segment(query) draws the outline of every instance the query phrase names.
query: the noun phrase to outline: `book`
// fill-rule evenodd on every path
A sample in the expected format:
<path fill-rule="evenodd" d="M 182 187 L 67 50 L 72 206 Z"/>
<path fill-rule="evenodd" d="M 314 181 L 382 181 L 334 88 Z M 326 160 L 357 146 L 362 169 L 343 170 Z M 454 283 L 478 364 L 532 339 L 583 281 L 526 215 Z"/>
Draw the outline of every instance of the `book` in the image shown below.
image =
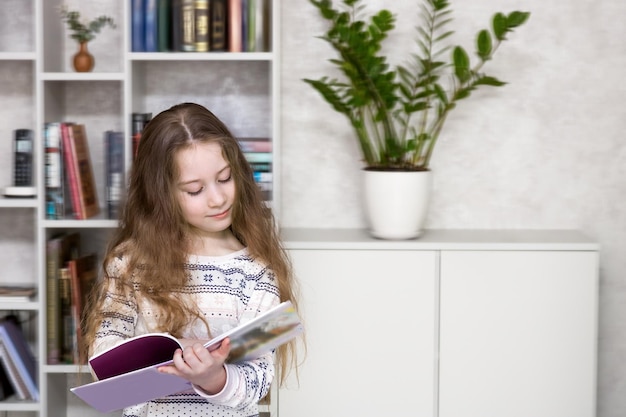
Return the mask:
<path fill-rule="evenodd" d="M 211 0 L 209 12 L 210 22 L 210 45 L 209 50 L 217 52 L 222 52 L 227 50 L 226 34 L 227 28 L 227 0 Z"/>
<path fill-rule="evenodd" d="M 1 355 L 0 357 L 0 400 L 6 399 L 10 397 L 17 392 L 11 379 L 8 368 L 5 364 Z"/>
<path fill-rule="evenodd" d="M 61 342 L 60 355 L 60 363 L 73 364 L 73 353 L 74 325 L 71 308 L 72 300 L 71 296 L 72 292 L 69 268 L 65 267 L 60 267 L 58 273 L 59 311 L 60 317 L 59 321 L 60 325 L 60 338 Z"/>
<path fill-rule="evenodd" d="M 36 289 L 35 286 L 29 286 L 13 284 L 14 285 L 0 285 L 0 303 L 28 302 L 32 300 L 36 293 Z"/>
<path fill-rule="evenodd" d="M 75 218 L 79 218 L 80 214 L 76 212 L 80 206 L 79 197 L 78 184 L 77 179 L 76 166 L 73 162 L 73 147 L 72 140 L 70 136 L 69 126 L 73 124 L 72 122 L 65 122 L 60 124 L 61 140 L 62 144 L 61 147 L 63 155 L 63 165 L 65 177 L 64 181 L 64 200 L 69 200 L 71 209 L 72 216 Z"/>
<path fill-rule="evenodd" d="M 181 8 L 180 13 L 181 24 L 180 22 L 181 38 L 181 51 L 186 52 L 195 52 L 195 37 L 196 33 L 195 26 L 195 0 L 181 0 L 180 5 Z"/>
<path fill-rule="evenodd" d="M 11 383 L 14 393 L 19 400 L 25 400 L 29 398 L 28 390 L 18 371 L 16 366 L 10 358 L 7 350 L 4 345 L 2 339 L 0 339 L 0 364 L 4 370 L 8 378 Z"/>
<path fill-rule="evenodd" d="M 98 381 L 72 388 L 72 392 L 100 412 L 109 412 L 190 389 L 192 384 L 183 378 L 158 372 L 158 367 L 171 364 L 175 350 L 182 347 L 179 341 L 165 333 L 151 333 L 130 338 L 123 342 L 90 358 L 89 365 Z M 235 363 L 256 358 L 293 339 L 304 331 L 300 318 L 290 302 L 284 302 L 250 321 L 213 338 L 204 345 L 209 350 L 217 349 L 227 336 L 231 342 L 231 350 L 228 362 Z"/>
<path fill-rule="evenodd" d="M 28 399 L 39 400 L 39 393 L 37 383 L 37 362 L 32 351 L 21 330 L 12 320 L 2 320 L 0 323 L 0 339 L 9 359 L 15 367 L 19 376 L 25 383 L 28 393 Z"/>
<path fill-rule="evenodd" d="M 157 52 L 158 48 L 158 17 L 157 0 L 143 0 L 143 11 L 142 16 L 144 21 L 143 23 L 143 27 L 144 45 L 143 43 L 144 52 Z"/>
<path fill-rule="evenodd" d="M 100 211 L 94 174 L 85 127 L 83 124 L 67 123 L 63 123 L 62 128 L 63 150 L 70 186 L 70 190 L 74 216 L 78 220 L 86 219 L 97 215 Z"/>
<path fill-rule="evenodd" d="M 67 234 L 64 233 L 54 236 L 46 241 L 46 323 L 47 364 L 59 364 L 62 358 L 63 328 L 62 315 L 60 297 L 60 272 L 68 260 L 78 257 L 80 252 L 80 234 L 75 232 Z"/>
<path fill-rule="evenodd" d="M 228 0 L 228 13 L 227 17 L 228 35 L 228 52 L 242 52 L 242 0 Z"/>
<path fill-rule="evenodd" d="M 194 50 L 197 52 L 208 52 L 210 43 L 209 20 L 209 0 L 194 0 Z"/>
<path fill-rule="evenodd" d="M 135 157 L 138 149 L 141 138 L 142 133 L 145 126 L 150 120 L 152 116 L 152 113 L 145 113 L 135 112 L 131 114 L 132 120 L 132 140 L 133 158 Z"/>
<path fill-rule="evenodd" d="M 273 158 L 271 152 L 247 152 L 243 151 L 244 155 L 246 159 L 249 163 L 271 163 Z"/>
<path fill-rule="evenodd" d="M 272 152 L 272 142 L 267 138 L 259 137 L 261 138 L 251 137 L 245 137 L 243 138 L 239 138 L 238 142 L 242 151 L 245 152 Z"/>
<path fill-rule="evenodd" d="M 61 145 L 61 130 L 60 123 L 54 122 L 44 124 L 45 152 L 45 190 L 46 218 L 55 220 L 63 218 L 65 214 L 65 205 L 63 183 L 64 185 L 63 168 L 63 157 Z"/>
<path fill-rule="evenodd" d="M 69 274 L 71 293 L 71 299 L 70 308 L 72 328 L 71 337 L 71 345 L 72 363 L 77 364 L 87 364 L 87 358 L 83 356 L 85 351 L 83 344 L 83 333 L 82 322 L 87 296 L 93 287 L 98 275 L 97 255 L 94 253 L 70 259 L 67 263 Z"/>
<path fill-rule="evenodd" d="M 78 184 L 81 219 L 89 218 L 98 214 L 100 210 L 97 191 L 93 169 L 85 127 L 83 124 L 74 124 L 70 126 L 71 136 L 73 140 L 74 161 L 77 165 L 77 178 Z"/>
<path fill-rule="evenodd" d="M 131 0 L 131 48 L 132 52 L 145 52 L 145 33 L 144 24 L 145 22 L 143 13 L 144 13 L 144 0 Z"/>
<path fill-rule="evenodd" d="M 111 219 L 118 219 L 121 201 L 125 190 L 124 151 L 124 134 L 120 131 L 106 131 L 104 136 L 105 138 L 105 194 L 107 217 Z"/>
<path fill-rule="evenodd" d="M 157 0 L 157 48 L 158 52 L 168 52 L 173 50 L 172 25 L 173 16 L 172 13 L 172 0 Z"/>

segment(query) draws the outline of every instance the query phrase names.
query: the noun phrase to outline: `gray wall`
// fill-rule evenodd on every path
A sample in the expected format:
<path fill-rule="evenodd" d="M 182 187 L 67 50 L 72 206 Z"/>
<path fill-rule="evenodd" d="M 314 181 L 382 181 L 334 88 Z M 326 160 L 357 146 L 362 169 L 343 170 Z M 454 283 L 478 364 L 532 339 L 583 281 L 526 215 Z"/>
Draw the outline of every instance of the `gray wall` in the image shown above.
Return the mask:
<path fill-rule="evenodd" d="M 477 228 L 580 229 L 601 243 L 601 281 L 599 310 L 598 417 L 621 417 L 626 415 L 626 261 L 626 213 L 623 200 L 626 193 L 626 147 L 622 138 L 626 122 L 624 69 L 626 61 L 626 3 L 621 0 L 570 0 L 553 3 L 540 0 L 457 0 L 453 2 L 455 41 L 473 52 L 474 33 L 486 26 L 495 11 L 528 10 L 533 14 L 527 24 L 511 35 L 485 71 L 510 83 L 506 87 L 480 91 L 453 111 L 431 162 L 435 177 L 433 201 L 427 223 L 427 228 Z M 365 227 L 360 200 L 360 161 L 355 139 L 345 119 L 329 107 L 301 78 L 316 78 L 333 72 L 326 59 L 334 55 L 327 45 L 314 37 L 323 33 L 324 24 L 307 0 L 282 1 L 282 78 L 282 194 L 281 225 L 288 227 Z M 392 57 L 413 47 L 413 28 L 419 2 L 370 0 L 367 5 L 379 7 L 383 5 L 400 16 L 389 51 Z"/>

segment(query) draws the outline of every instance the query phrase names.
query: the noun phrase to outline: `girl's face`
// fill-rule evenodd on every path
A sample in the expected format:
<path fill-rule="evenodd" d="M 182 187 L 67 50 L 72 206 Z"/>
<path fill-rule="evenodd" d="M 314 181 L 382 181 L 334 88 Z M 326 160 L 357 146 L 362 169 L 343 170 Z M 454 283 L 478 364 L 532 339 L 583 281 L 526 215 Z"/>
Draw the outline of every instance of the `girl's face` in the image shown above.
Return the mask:
<path fill-rule="evenodd" d="M 235 197 L 235 183 L 231 175 L 231 169 L 229 164 L 222 155 L 221 145 L 213 142 L 195 144 L 178 152 L 175 157 L 175 161 L 179 169 L 180 175 L 177 184 L 178 199 L 184 216 L 187 222 L 194 227 L 210 235 L 221 233 L 231 225 L 232 219 L 232 209 Z"/>

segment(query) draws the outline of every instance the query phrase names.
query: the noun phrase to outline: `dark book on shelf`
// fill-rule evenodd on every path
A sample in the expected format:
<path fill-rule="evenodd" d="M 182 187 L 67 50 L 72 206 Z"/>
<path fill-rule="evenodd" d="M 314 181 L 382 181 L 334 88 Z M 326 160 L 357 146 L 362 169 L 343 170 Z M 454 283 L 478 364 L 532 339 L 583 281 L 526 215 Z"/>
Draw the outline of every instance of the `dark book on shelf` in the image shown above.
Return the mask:
<path fill-rule="evenodd" d="M 135 112 L 131 114 L 132 120 L 132 139 L 133 159 L 136 154 L 138 149 L 141 138 L 142 133 L 145 126 L 151 119 L 153 113 L 145 113 Z"/>
<path fill-rule="evenodd" d="M 11 381 L 11 377 L 9 373 L 8 367 L 4 364 L 4 360 L 0 356 L 0 400 L 6 399 L 10 397 L 16 393 L 13 383 Z"/>
<path fill-rule="evenodd" d="M 143 25 L 144 35 L 144 52 L 157 52 L 158 48 L 158 15 L 157 0 L 143 0 L 143 17 L 144 21 Z"/>
<path fill-rule="evenodd" d="M 131 48 L 132 52 L 145 52 L 145 30 L 144 7 L 144 0 L 131 0 Z"/>
<path fill-rule="evenodd" d="M 60 271 L 70 259 L 77 258 L 80 254 L 80 234 L 74 232 L 69 234 L 65 233 L 54 236 L 47 240 L 46 245 L 46 323 L 47 335 L 46 333 L 47 357 L 46 359 L 48 364 L 59 364 L 62 360 L 62 353 L 64 336 L 63 327 L 63 315 L 61 302 Z"/>
<path fill-rule="evenodd" d="M 199 52 L 208 52 L 210 43 L 209 20 L 209 0 L 194 0 L 194 51 Z"/>
<path fill-rule="evenodd" d="M 209 8 L 209 18 L 210 22 L 209 26 L 210 32 L 210 45 L 209 49 L 216 52 L 227 51 L 227 39 L 226 35 L 227 27 L 227 5 L 228 0 L 211 0 Z"/>
<path fill-rule="evenodd" d="M 172 22 L 173 18 L 172 9 L 172 0 L 157 0 L 157 52 L 168 52 L 173 50 L 173 43 Z"/>
<path fill-rule="evenodd" d="M 106 131 L 105 134 L 105 182 L 107 213 L 108 218 L 113 219 L 117 219 L 119 215 L 120 206 L 125 188 L 125 182 L 124 159 L 125 155 L 124 148 L 124 134 L 120 131 Z"/>
<path fill-rule="evenodd" d="M 19 376 L 23 381 L 26 387 L 28 394 L 26 399 L 39 400 L 39 392 L 37 384 L 37 361 L 21 329 L 13 321 L 4 319 L 0 321 L 0 340 L 7 354 L 8 359 L 15 367 Z"/>
<path fill-rule="evenodd" d="M 59 302 L 59 311 L 60 317 L 59 321 L 61 346 L 60 353 L 60 363 L 73 364 L 73 353 L 74 325 L 71 308 L 72 296 L 71 280 L 69 268 L 65 267 L 61 267 L 58 272 Z"/>
<path fill-rule="evenodd" d="M 72 349 L 72 363 L 79 364 L 87 364 L 87 357 L 84 355 L 85 351 L 83 344 L 83 332 L 82 321 L 84 313 L 84 309 L 88 295 L 97 280 L 98 270 L 97 257 L 95 253 L 91 253 L 68 261 L 67 265 L 69 272 L 71 287 L 71 315 L 73 326 L 71 349 Z"/>
<path fill-rule="evenodd" d="M 16 366 L 10 358 L 8 352 L 0 338 L 0 364 L 5 372 L 5 373 L 8 378 L 15 395 L 18 400 L 25 400 L 29 398 L 28 390 L 25 383 L 21 377 Z"/>

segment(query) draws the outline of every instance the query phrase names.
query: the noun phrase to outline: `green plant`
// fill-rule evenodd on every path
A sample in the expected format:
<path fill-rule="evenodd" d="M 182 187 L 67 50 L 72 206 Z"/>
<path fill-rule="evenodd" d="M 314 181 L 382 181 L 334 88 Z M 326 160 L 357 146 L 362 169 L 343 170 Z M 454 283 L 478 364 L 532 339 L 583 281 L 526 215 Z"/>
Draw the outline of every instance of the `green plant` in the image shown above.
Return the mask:
<path fill-rule="evenodd" d="M 479 86 L 503 86 L 504 82 L 480 72 L 484 64 L 490 60 L 509 32 L 526 22 L 531 13 L 516 11 L 509 14 L 496 13 L 492 20 L 492 32 L 486 29 L 478 31 L 476 42 L 477 64 L 471 68 L 469 56 L 461 46 L 451 46 L 444 41 L 454 33 L 447 28 L 452 20 L 449 0 L 424 0 L 420 7 L 420 24 L 417 28 L 417 52 L 411 52 L 408 66 L 399 65 L 391 70 L 385 55 L 381 54 L 382 43 L 395 25 L 395 16 L 388 10 L 383 9 L 370 17 L 364 17 L 364 8 L 360 0 L 343 0 L 341 10 L 333 6 L 332 0 L 310 0 L 330 26 L 326 34 L 319 37 L 331 45 L 338 54 L 338 58 L 328 59 L 343 73 L 345 80 L 326 78 L 304 80 L 316 89 L 335 110 L 348 118 L 356 133 L 367 169 L 376 170 L 428 170 L 433 151 L 449 112 L 454 109 L 458 101 L 466 98 Z M 441 59 L 442 55 L 452 50 L 448 61 Z"/>
<path fill-rule="evenodd" d="M 67 25 L 69 30 L 72 31 L 71 38 L 81 43 L 90 41 L 94 39 L 96 34 L 99 33 L 102 28 L 108 25 L 112 28 L 116 27 L 114 20 L 111 17 L 103 15 L 96 18 L 89 22 L 80 20 L 81 16 L 79 11 L 71 11 L 64 5 L 61 9 L 60 13 L 62 18 Z"/>

